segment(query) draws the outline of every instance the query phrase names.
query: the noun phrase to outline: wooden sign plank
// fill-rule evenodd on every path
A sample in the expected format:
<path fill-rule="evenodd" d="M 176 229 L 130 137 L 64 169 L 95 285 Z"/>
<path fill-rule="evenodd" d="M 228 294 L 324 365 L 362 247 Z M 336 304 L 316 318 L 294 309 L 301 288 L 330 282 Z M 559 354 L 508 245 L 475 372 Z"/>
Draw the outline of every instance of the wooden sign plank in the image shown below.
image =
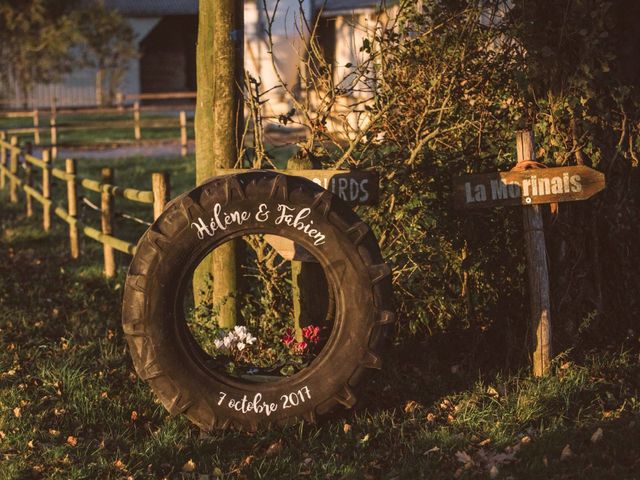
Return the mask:
<path fill-rule="evenodd" d="M 330 191 L 351 205 L 375 205 L 379 200 L 379 175 L 376 171 L 368 170 L 312 170 L 273 170 L 276 172 L 288 175 L 304 177 Z M 237 169 L 216 169 L 216 175 L 224 175 L 238 173 L 249 170 Z"/>
<path fill-rule="evenodd" d="M 585 166 L 569 166 L 552 168 L 470 175 L 462 176 L 454 179 L 454 201 L 456 207 L 465 209 L 517 205 L 529 205 L 583 200 L 587 199 L 605 188 L 605 177 L 603 173 Z"/>

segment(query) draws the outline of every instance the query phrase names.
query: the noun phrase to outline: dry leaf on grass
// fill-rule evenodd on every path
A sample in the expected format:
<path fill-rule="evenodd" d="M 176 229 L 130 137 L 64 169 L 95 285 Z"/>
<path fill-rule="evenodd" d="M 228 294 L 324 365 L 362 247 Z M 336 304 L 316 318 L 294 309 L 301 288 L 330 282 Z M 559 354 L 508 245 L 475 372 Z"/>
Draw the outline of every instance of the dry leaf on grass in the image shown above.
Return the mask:
<path fill-rule="evenodd" d="M 277 440 L 279 441 L 275 442 L 269 446 L 265 453 L 266 456 L 272 456 L 277 455 L 281 452 L 283 448 L 283 444 L 282 440 Z"/>
<path fill-rule="evenodd" d="M 570 444 L 566 444 L 561 453 L 560 458 L 561 461 L 565 460 L 569 458 L 573 455 L 572 448 L 571 450 Z"/>
<path fill-rule="evenodd" d="M 598 428 L 592 435 L 590 440 L 592 443 L 596 443 L 602 440 L 603 436 L 603 432 L 602 428 Z"/>
<path fill-rule="evenodd" d="M 183 465 L 181 470 L 186 473 L 191 473 L 195 471 L 196 467 L 196 463 L 191 459 L 190 459 Z"/>
<path fill-rule="evenodd" d="M 78 441 L 76 437 L 72 436 L 68 436 L 66 443 L 73 447 L 77 446 Z"/>
<path fill-rule="evenodd" d="M 404 412 L 406 413 L 410 413 L 414 412 L 418 405 L 418 401 L 417 403 L 415 400 L 411 400 L 407 402 L 404 407 Z"/>

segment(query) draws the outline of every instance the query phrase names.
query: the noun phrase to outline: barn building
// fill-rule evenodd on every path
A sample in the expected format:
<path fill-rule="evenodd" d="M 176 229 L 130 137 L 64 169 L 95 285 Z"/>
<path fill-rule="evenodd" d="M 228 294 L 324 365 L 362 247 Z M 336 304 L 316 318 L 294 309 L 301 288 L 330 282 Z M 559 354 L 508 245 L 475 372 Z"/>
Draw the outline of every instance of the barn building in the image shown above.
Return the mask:
<path fill-rule="evenodd" d="M 106 7 L 118 10 L 133 28 L 139 54 L 137 59 L 131 60 L 120 88 L 125 97 L 133 98 L 139 93 L 155 93 L 196 91 L 195 54 L 198 18 L 198 0 L 101 0 Z M 379 0 L 303 0 L 302 5 L 306 18 L 319 21 L 318 36 L 327 61 L 332 65 L 336 76 L 342 75 L 346 64 L 356 64 L 363 38 L 370 33 L 377 20 Z M 53 99 L 58 106 L 90 106 L 96 104 L 96 71 L 89 68 L 73 71 L 57 84 L 36 86 L 30 98 L 24 103 L 17 91 L 10 99 L 9 108 L 20 108 L 26 103 L 29 107 L 47 108 Z M 273 15 L 276 0 L 266 0 L 267 15 L 262 0 L 246 0 L 245 5 L 245 66 L 254 76 L 262 78 L 265 90 L 279 82 L 268 53 L 265 26 L 269 15 Z M 301 23 L 300 4 L 298 0 L 280 0 L 272 25 L 275 61 L 281 77 L 290 85 L 296 84 L 299 70 L 299 50 L 301 39 L 296 25 Z M 279 100 L 274 92 L 271 104 Z"/>

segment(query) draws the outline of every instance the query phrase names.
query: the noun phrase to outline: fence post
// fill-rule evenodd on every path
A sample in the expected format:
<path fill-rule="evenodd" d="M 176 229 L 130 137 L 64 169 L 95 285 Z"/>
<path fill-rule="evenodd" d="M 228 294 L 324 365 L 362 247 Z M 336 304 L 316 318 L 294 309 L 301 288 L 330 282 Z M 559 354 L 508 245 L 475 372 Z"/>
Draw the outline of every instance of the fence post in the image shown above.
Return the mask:
<path fill-rule="evenodd" d="M 32 170 L 32 166 L 29 161 L 25 158 L 25 162 L 24 164 L 26 177 L 25 182 L 29 187 L 33 186 Z M 31 195 L 27 192 L 25 192 L 26 198 L 26 216 L 29 217 L 33 216 L 33 203 Z M 25 149 L 25 152 L 30 155 L 32 154 L 32 145 L 29 141 Z"/>
<path fill-rule="evenodd" d="M 67 190 L 68 212 L 69 216 L 75 221 L 77 218 L 77 201 L 76 178 L 75 178 L 77 166 L 76 160 L 67 158 L 65 163 L 65 167 L 67 175 Z M 69 227 L 70 255 L 72 259 L 78 259 L 80 254 L 79 247 L 78 225 L 74 222 L 70 222 Z"/>
<path fill-rule="evenodd" d="M 152 173 L 152 190 L 154 199 L 153 208 L 153 217 L 155 221 L 162 213 L 170 197 L 170 180 L 168 172 Z"/>
<path fill-rule="evenodd" d="M 118 91 L 115 98 L 117 110 L 121 113 L 124 109 L 124 94 L 120 91 Z"/>
<path fill-rule="evenodd" d="M 522 206 L 529 285 L 529 290 L 531 310 L 531 325 L 534 338 L 533 359 L 533 372 L 535 376 L 543 376 L 550 371 L 552 351 L 551 345 L 550 290 L 547 260 L 541 205 Z M 533 133 L 529 131 L 519 131 L 516 136 L 517 156 L 518 163 L 535 159 L 535 146 Z"/>
<path fill-rule="evenodd" d="M 140 115 L 140 106 L 139 101 L 135 101 L 133 107 L 134 129 L 134 136 L 135 140 L 140 140 L 141 138 Z"/>
<path fill-rule="evenodd" d="M 43 229 L 46 231 L 50 231 L 51 221 L 51 156 L 50 151 L 45 149 L 42 153 L 42 159 L 45 164 L 45 168 L 42 169 L 42 193 L 45 200 L 43 204 Z"/>
<path fill-rule="evenodd" d="M 56 119 L 55 114 L 51 117 L 50 122 L 51 147 L 51 158 L 55 161 L 57 158 L 57 144 L 58 142 L 57 137 L 57 132 Z"/>
<path fill-rule="evenodd" d="M 329 301 L 327 281 L 322 268 L 318 262 L 291 260 L 291 278 L 294 328 L 296 340 L 303 341 L 302 328 L 309 325 L 319 325 L 325 318 Z M 294 170 L 314 168 L 312 162 L 308 159 L 290 158 L 287 164 L 288 169 Z"/>
<path fill-rule="evenodd" d="M 0 146 L 0 166 L 6 168 L 7 166 L 7 152 L 5 147 L 3 143 Z M 6 184 L 5 181 L 5 173 L 3 168 L 0 168 L 0 189 L 4 189 Z M 0 141 L 6 142 L 6 132 L 0 130 Z"/>
<path fill-rule="evenodd" d="M 103 191 L 101 194 L 101 221 L 102 233 L 108 235 L 113 235 L 114 206 L 115 200 L 113 195 L 109 192 Z M 111 246 L 103 243 L 104 265 L 104 273 L 105 277 L 110 278 L 114 277 L 116 272 L 116 268 L 114 250 Z M 102 183 L 114 185 L 114 172 L 112 168 L 106 167 L 102 169 Z"/>
<path fill-rule="evenodd" d="M 187 124 L 186 111 L 181 111 L 180 114 L 181 150 L 181 156 L 183 157 L 187 156 L 188 152 L 188 145 Z"/>
<path fill-rule="evenodd" d="M 18 171 L 18 156 L 15 150 L 12 148 L 10 152 L 9 166 L 9 170 L 13 175 L 17 175 Z M 10 177 L 10 203 L 18 203 L 18 198 L 17 191 L 18 185 L 14 177 Z M 18 143 L 18 138 L 15 136 L 11 136 L 10 143 L 12 147 L 16 147 Z"/>
<path fill-rule="evenodd" d="M 39 119 L 39 112 L 36 108 L 33 112 L 33 117 L 34 137 L 34 141 L 35 145 L 40 145 L 40 140 Z"/>

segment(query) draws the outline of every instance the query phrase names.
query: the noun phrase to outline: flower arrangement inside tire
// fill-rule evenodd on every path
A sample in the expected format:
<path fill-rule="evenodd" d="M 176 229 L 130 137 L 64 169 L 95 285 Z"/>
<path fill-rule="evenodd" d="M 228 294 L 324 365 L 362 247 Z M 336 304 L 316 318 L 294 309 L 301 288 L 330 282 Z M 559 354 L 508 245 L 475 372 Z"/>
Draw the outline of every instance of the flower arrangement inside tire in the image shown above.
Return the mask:
<path fill-rule="evenodd" d="M 183 413 L 203 430 L 232 427 L 254 430 L 260 425 L 288 423 L 302 418 L 311 422 L 338 404 L 351 408 L 357 400 L 352 389 L 367 369 L 382 367 L 379 352 L 387 328 L 393 321 L 390 271 L 381 256 L 377 242 L 369 227 L 354 214 L 347 204 L 309 180 L 261 170 L 256 170 L 211 179 L 193 190 L 173 200 L 140 240 L 127 277 L 123 303 L 123 327 L 137 374 L 148 383 L 171 414 Z M 324 273 L 333 302 L 333 324 L 320 352 L 301 370 L 270 382 L 253 382 L 210 368 L 210 357 L 198 344 L 187 325 L 182 303 L 186 286 L 195 268 L 208 253 L 229 240 L 252 234 L 270 234 L 288 238 L 304 248 L 316 258 Z M 242 341 L 243 347 L 256 340 L 240 327 L 228 343 Z M 313 326 L 304 332 L 306 344 L 310 345 L 323 334 Z M 281 341 L 288 346 L 295 346 L 292 333 L 284 331 Z M 224 348 L 225 337 L 218 337 L 215 345 Z"/>

